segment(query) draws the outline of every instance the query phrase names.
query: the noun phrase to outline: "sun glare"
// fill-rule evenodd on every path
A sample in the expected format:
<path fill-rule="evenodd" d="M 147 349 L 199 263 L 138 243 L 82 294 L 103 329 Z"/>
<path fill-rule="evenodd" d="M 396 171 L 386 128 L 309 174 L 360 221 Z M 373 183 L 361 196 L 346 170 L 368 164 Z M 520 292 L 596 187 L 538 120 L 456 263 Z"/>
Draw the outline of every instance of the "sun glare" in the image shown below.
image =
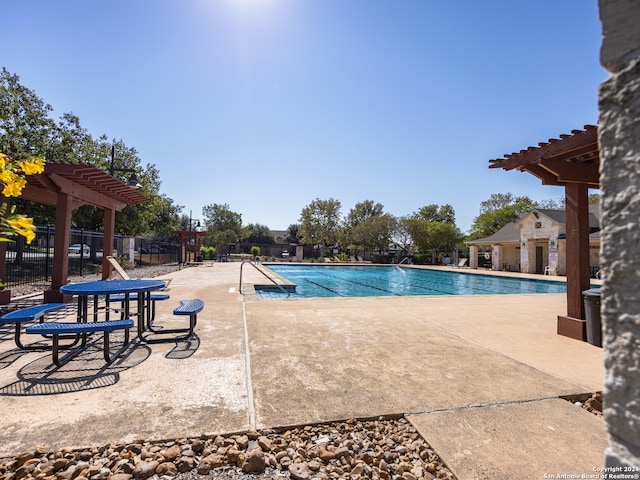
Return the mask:
<path fill-rule="evenodd" d="M 219 3 L 232 15 L 237 15 L 246 18 L 258 18 L 264 16 L 273 16 L 276 12 L 285 3 L 281 0 L 223 0 Z"/>

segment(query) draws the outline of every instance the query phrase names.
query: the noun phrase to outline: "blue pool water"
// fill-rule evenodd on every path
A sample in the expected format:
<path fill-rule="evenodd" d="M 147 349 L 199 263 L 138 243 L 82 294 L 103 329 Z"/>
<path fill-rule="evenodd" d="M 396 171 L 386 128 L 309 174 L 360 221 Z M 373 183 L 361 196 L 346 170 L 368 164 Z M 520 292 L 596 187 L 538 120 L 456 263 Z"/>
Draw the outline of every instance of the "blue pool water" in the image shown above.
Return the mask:
<path fill-rule="evenodd" d="M 335 266 L 313 265 L 286 265 L 270 264 L 268 268 L 297 285 L 295 289 L 290 291 L 290 297 L 297 298 L 332 297 L 403 296 L 438 295 L 515 294 L 566 293 L 566 284 L 562 282 L 516 278 L 493 275 L 479 275 L 460 272 L 410 268 L 394 266 Z M 282 298 L 287 296 L 277 288 L 256 289 L 259 298 Z"/>

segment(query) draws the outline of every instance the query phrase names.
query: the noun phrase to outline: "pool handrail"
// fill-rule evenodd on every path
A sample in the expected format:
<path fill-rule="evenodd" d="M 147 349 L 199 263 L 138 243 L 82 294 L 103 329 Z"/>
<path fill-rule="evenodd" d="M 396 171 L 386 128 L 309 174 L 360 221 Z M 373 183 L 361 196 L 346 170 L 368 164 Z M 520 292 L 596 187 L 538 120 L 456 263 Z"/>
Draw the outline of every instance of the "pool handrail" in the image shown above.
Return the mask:
<path fill-rule="evenodd" d="M 290 292 L 288 291 L 279 284 L 265 272 L 258 267 L 256 263 L 254 263 L 250 260 L 244 260 L 241 264 L 240 270 L 239 289 L 240 294 L 243 294 L 242 289 L 242 277 L 243 267 L 247 262 L 254 267 L 254 268 L 268 279 L 277 287 L 285 293 L 289 298 Z"/>

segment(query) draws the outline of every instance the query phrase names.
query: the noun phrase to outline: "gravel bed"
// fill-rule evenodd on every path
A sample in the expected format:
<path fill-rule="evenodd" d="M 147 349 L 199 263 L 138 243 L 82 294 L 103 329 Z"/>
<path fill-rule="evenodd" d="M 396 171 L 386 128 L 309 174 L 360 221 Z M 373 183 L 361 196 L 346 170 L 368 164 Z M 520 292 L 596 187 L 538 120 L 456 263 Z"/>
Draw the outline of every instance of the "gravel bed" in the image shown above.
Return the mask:
<path fill-rule="evenodd" d="M 114 444 L 80 450 L 64 449 L 54 452 L 41 446 L 0 463 L 0 479 L 5 480 L 55 479 L 64 480 L 121 480 L 140 479 L 165 480 L 248 479 L 261 480 L 289 478 L 297 480 L 350 478 L 355 479 L 411 480 L 456 479 L 429 445 L 404 417 L 396 419 L 354 420 L 293 428 L 282 431 L 271 430 L 251 431 L 240 434 L 151 442 L 140 439 L 128 444 Z"/>

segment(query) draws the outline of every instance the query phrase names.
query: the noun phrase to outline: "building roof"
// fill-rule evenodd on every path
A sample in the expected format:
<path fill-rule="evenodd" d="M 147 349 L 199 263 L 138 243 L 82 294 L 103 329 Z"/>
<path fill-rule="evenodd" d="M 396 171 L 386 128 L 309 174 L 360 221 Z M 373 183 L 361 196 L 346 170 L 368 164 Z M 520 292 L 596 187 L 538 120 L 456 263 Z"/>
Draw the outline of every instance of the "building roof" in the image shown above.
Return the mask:
<path fill-rule="evenodd" d="M 523 219 L 534 212 L 543 215 L 560 224 L 566 224 L 566 214 L 565 210 L 557 209 L 535 209 L 522 215 L 515 220 L 507 224 L 491 236 L 466 242 L 467 245 L 472 244 L 481 244 L 516 243 L 520 241 L 520 225 Z M 601 212 L 598 204 L 589 205 L 589 215 L 590 239 L 600 238 L 600 224 L 599 217 Z"/>
<path fill-rule="evenodd" d="M 517 219 L 507 224 L 490 236 L 465 242 L 467 245 L 472 244 L 485 244 L 489 245 L 498 243 L 519 242 L 520 238 L 520 222 L 523 217 L 523 215 Z"/>
<path fill-rule="evenodd" d="M 276 244 L 278 244 L 287 243 L 286 239 L 288 235 L 288 230 L 270 230 L 271 233 L 274 237 Z"/>

